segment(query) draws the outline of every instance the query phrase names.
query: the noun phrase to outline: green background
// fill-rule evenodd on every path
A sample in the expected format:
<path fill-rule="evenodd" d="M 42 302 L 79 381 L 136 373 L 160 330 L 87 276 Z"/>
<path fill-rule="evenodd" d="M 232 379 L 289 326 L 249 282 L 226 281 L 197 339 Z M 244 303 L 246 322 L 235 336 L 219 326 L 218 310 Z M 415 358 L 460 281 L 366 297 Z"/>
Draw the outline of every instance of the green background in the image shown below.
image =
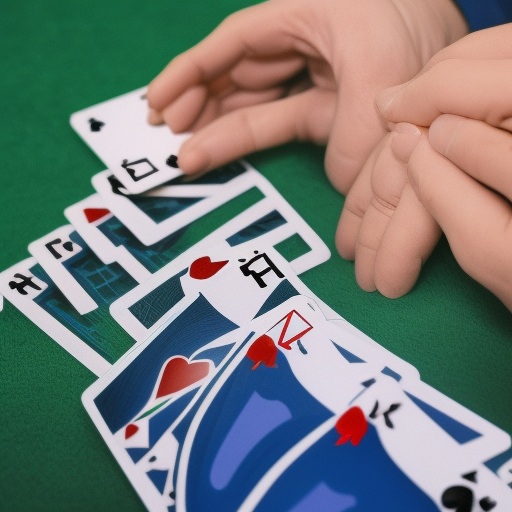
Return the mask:
<path fill-rule="evenodd" d="M 139 87 L 149 82 L 173 56 L 183 51 L 209 33 L 226 15 L 249 4 L 246 0 L 200 1 L 196 2 L 115 0 L 33 1 L 2 0 L 0 10 L 0 271 L 27 257 L 27 244 L 65 223 L 62 210 L 94 192 L 89 179 L 104 166 L 69 127 L 69 114 Z M 501 303 L 459 269 L 444 239 L 435 251 L 412 292 L 399 300 L 389 300 L 376 293 L 364 293 L 355 283 L 353 263 L 341 260 L 333 245 L 334 232 L 344 199 L 331 188 L 323 172 L 323 148 L 292 143 L 248 158 L 276 187 L 332 249 L 332 259 L 302 276 L 311 290 L 362 331 L 419 369 L 423 380 L 510 433 L 512 429 L 512 316 Z M 81 394 L 96 378 L 7 302 L 0 316 L 0 509 L 7 511 L 142 511 L 143 506 L 82 407 Z"/>

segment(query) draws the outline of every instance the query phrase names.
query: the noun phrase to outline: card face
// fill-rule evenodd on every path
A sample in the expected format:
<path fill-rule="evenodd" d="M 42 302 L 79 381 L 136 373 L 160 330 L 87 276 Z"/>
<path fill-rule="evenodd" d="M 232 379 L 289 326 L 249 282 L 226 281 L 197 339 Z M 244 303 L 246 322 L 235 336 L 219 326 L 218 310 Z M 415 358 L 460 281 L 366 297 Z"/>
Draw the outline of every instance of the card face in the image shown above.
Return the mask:
<path fill-rule="evenodd" d="M 152 126 L 146 121 L 148 110 L 147 101 L 145 97 L 146 89 L 145 87 L 85 109 L 72 115 L 70 121 L 73 128 L 113 173 L 131 194 L 141 193 L 164 183 L 182 174 L 177 162 L 178 149 L 189 134 L 174 134 L 166 125 Z"/>
<path fill-rule="evenodd" d="M 244 162 L 235 162 L 213 171 L 193 181 L 187 181 L 187 177 L 181 176 L 159 187 L 141 195 L 130 195 L 113 174 L 108 170 L 94 176 L 92 180 L 93 185 L 104 201 L 108 209 L 145 245 L 151 245 L 170 235 L 199 217 L 225 203 L 229 200 L 256 186 L 265 195 L 275 196 L 279 194 L 261 174 Z"/>
<path fill-rule="evenodd" d="M 84 394 L 84 403 L 104 437 L 150 510 L 164 510 L 174 502 L 169 494 L 173 492 L 174 459 L 180 450 L 180 443 L 184 437 L 183 427 L 198 401 L 197 395 L 201 389 L 211 386 L 209 380 L 219 368 L 254 337 L 249 331 L 239 328 L 212 306 L 203 295 L 198 295 L 196 299 L 151 341 L 142 344 L 123 359 L 105 379 L 103 383 L 98 382 Z M 311 398 L 300 388 L 302 407 L 311 406 Z M 375 363 L 377 371 L 383 364 Z M 340 354 L 333 347 L 334 354 Z M 321 319 L 321 313 L 315 313 Z"/>
<path fill-rule="evenodd" d="M 116 299 L 135 287 L 139 283 L 131 276 L 117 263 L 105 264 L 97 257 L 71 225 L 64 225 L 29 245 L 29 251 L 44 269 L 66 297 L 70 301 L 80 314 L 86 314 L 98 308 L 100 304 L 109 305 Z"/>
<path fill-rule="evenodd" d="M 149 510 L 164 511 L 175 502 L 172 496 L 172 475 L 179 444 L 169 425 L 174 423 L 186 412 L 198 391 L 226 358 L 231 357 L 233 348 L 240 339 L 240 328 L 217 312 L 202 296 L 198 296 L 158 334 L 129 353 L 102 382 L 98 381 L 85 392 L 82 399 L 87 410 L 110 448 Z M 113 396 L 119 389 L 124 397 L 119 401 Z"/>
<path fill-rule="evenodd" d="M 335 313 L 318 299 L 297 277 L 286 260 L 269 247 L 261 251 L 264 240 L 257 238 L 252 242 L 231 246 L 224 242 L 199 244 L 178 258 L 149 281 L 142 284 L 113 303 L 110 309 L 112 315 L 130 334 L 135 339 L 141 341 L 145 339 L 166 322 L 173 309 L 184 296 L 193 296 L 200 293 L 225 315 L 240 326 L 254 316 L 260 315 L 295 295 L 306 295 L 320 306 L 320 311 L 331 318 Z M 338 344 L 341 331 L 345 340 L 349 337 L 354 342 L 369 345 L 382 353 L 383 361 L 387 361 L 387 372 L 399 380 L 403 377 L 418 379 L 419 374 L 416 368 L 388 351 L 336 314 L 337 322 L 328 321 L 333 342 Z M 220 269 L 206 278 L 198 279 L 192 271 L 195 263 L 202 261 Z M 261 276 L 261 284 L 267 285 L 260 287 L 254 277 L 261 271 L 269 271 Z M 270 243 L 272 233 L 267 233 L 264 237 Z M 262 233 L 264 229 L 258 229 L 257 233 Z"/>
<path fill-rule="evenodd" d="M 258 229 L 264 232 L 287 225 L 297 233 L 309 250 L 293 261 L 294 271 L 302 272 L 327 259 L 329 251 L 323 242 L 295 211 L 259 173 L 251 171 L 243 174 L 243 182 L 230 183 L 230 190 L 236 190 L 236 194 L 218 194 L 212 198 L 217 202 L 203 203 L 211 205 L 199 216 L 199 210 L 191 217 L 180 217 L 174 225 L 168 224 L 167 231 L 171 233 L 161 239 L 163 232 L 157 233 L 157 242 L 148 246 L 138 240 L 117 216 L 112 215 L 110 206 L 105 204 L 98 195 L 93 195 L 65 210 L 65 214 L 83 238 L 104 263 L 118 262 L 135 278 L 139 281 L 145 280 L 149 273 L 153 274 L 171 261 L 186 248 L 191 247 L 232 219 L 230 224 L 231 234 L 239 230 L 239 236 L 245 240 L 258 235 Z M 253 207 L 254 216 L 267 211 L 269 215 L 265 220 L 265 226 L 253 224 L 252 232 L 243 224 L 245 217 L 237 216 Z M 173 203 L 173 198 L 160 198 L 163 202 L 158 204 L 158 211 L 166 211 L 166 202 Z M 148 226 L 142 233 L 150 234 L 152 227 Z M 128 219 L 128 228 L 137 229 L 136 224 L 132 225 Z M 269 203 L 273 203 L 273 211 L 269 210 Z M 138 217 L 134 213 L 132 221 Z M 125 196 L 117 196 L 125 200 Z M 137 209 L 132 203 L 132 209 Z M 174 221 L 172 216 L 168 219 Z"/>
<path fill-rule="evenodd" d="M 158 272 L 153 277 L 113 303 L 110 309 L 112 315 L 135 340 L 144 340 L 166 321 L 166 316 L 182 297 L 182 293 L 203 293 L 227 314 L 236 323 L 250 320 L 252 315 L 257 313 L 262 304 L 263 297 L 269 297 L 273 289 L 267 285 L 269 277 L 277 275 L 280 269 L 272 269 L 273 262 L 264 256 L 266 250 L 261 250 L 259 255 L 247 250 L 248 243 L 252 240 L 255 246 L 267 248 L 283 244 L 297 236 L 297 227 L 301 239 L 314 249 L 290 261 L 291 273 L 300 273 L 328 257 L 328 248 L 314 240 L 315 235 L 305 223 L 301 226 L 296 222 L 282 222 L 286 218 L 274 208 L 274 204 L 265 199 L 230 221 Z M 220 271 L 206 279 L 193 279 L 186 276 L 193 261 L 208 258 L 213 262 L 228 262 Z M 244 308 L 231 306 L 236 303 L 226 299 L 238 295 L 241 305 L 246 300 L 251 301 Z M 267 286 L 259 286 L 253 277 L 259 272 L 268 272 L 267 277 L 260 282 Z M 250 284 L 257 293 L 250 295 L 246 287 Z"/>
<path fill-rule="evenodd" d="M 87 244 L 103 263 L 110 264 L 116 262 L 120 265 L 133 277 L 139 282 L 147 280 L 151 275 L 151 271 L 131 253 L 129 247 L 133 247 L 132 251 L 141 253 L 151 262 L 154 254 L 139 242 L 132 234 L 109 210 L 99 194 L 94 194 L 67 208 L 64 212 L 66 217 Z"/>
<path fill-rule="evenodd" d="M 327 421 L 294 447 L 288 454 L 291 463 L 286 464 L 285 457 L 260 482 L 240 509 L 261 512 L 271 509 L 279 511 L 300 510 L 390 510 L 401 512 L 416 511 L 421 512 L 445 510 L 508 510 L 512 502 L 512 492 L 487 467 L 480 465 L 470 466 L 473 470 L 464 472 L 453 480 L 455 485 L 443 484 L 447 486 L 433 498 L 408 478 L 392 461 L 383 450 L 376 429 L 370 426 L 360 446 L 336 445 L 337 433 L 335 429 L 337 417 Z M 397 492 L 401 495 L 397 500 Z"/>
<path fill-rule="evenodd" d="M 73 356 L 98 376 L 106 372 L 114 361 L 131 347 L 134 341 L 108 317 L 104 318 L 98 315 L 81 316 L 61 292 L 34 258 L 29 258 L 0 273 L 0 289 L 2 294 L 19 310 Z"/>
<path fill-rule="evenodd" d="M 485 435 L 506 435 L 498 429 L 477 432 L 467 425 L 457 424 L 459 418 L 441 414 L 438 398 L 422 403 L 417 396 L 427 397 L 430 388 L 419 381 L 413 382 L 415 395 L 409 391 L 409 381 L 399 383 L 384 372 L 345 355 L 340 359 L 330 338 L 298 298 L 293 298 L 274 310 L 267 330 L 232 359 L 201 403 L 188 430 L 177 465 L 178 472 L 175 490 L 178 510 L 202 510 L 207 503 L 216 510 L 281 510 L 276 494 L 262 506 L 258 506 L 278 477 L 323 435 L 329 433 L 332 465 L 324 452 L 316 462 L 310 458 L 299 469 L 313 480 L 301 488 L 292 477 L 289 487 L 280 486 L 281 495 L 293 495 L 295 504 L 310 489 L 322 484 L 327 474 L 338 477 L 330 498 L 350 498 L 352 505 L 366 502 L 375 482 L 364 475 L 373 470 L 376 478 L 381 479 L 390 507 L 399 492 L 412 499 L 405 508 L 387 507 L 396 510 L 439 510 L 449 502 L 462 505 L 461 496 L 488 497 L 488 504 L 497 501 L 505 511 L 512 502 L 512 492 L 480 462 L 481 451 L 473 451 L 475 438 Z M 301 396 L 298 404 L 307 406 L 302 410 L 294 401 L 297 381 L 317 402 L 317 410 Z M 380 492 L 372 497 L 377 500 L 361 509 L 377 510 L 384 499 Z M 338 457 L 335 450 L 349 441 L 355 446 Z M 350 462 L 351 458 L 361 472 L 353 488 L 347 485 L 357 471 Z M 335 417 L 317 412 L 319 403 Z M 258 379 L 253 378 L 260 369 L 264 370 Z M 308 423 L 313 417 L 317 420 L 316 426 Z M 320 471 L 315 480 L 313 466 Z M 489 424 L 480 418 L 480 423 L 484 428 Z M 294 436 L 302 429 L 301 440 Z M 252 324 L 257 336 L 260 331 Z"/>
<path fill-rule="evenodd" d="M 309 479 L 303 487 L 281 486 L 282 493 L 299 502 L 324 483 L 331 485 L 330 498 L 343 499 L 343 483 L 352 503 L 364 503 L 375 484 L 384 493 L 374 493 L 374 499 L 391 500 L 404 493 L 405 504 L 418 503 L 416 510 L 438 510 L 441 495 L 465 482 L 480 497 L 486 491 L 502 500 L 510 500 L 510 491 L 468 451 L 469 436 L 460 439 L 437 408 L 438 402 L 419 404 L 418 396 L 426 397 L 419 383 L 389 377 L 381 352 L 352 338 L 349 331 L 335 343 L 332 339 L 332 327 L 308 297 L 296 296 L 239 328 L 216 309 L 201 295 L 163 330 L 131 353 L 83 394 L 83 402 L 102 435 L 149 510 L 205 510 L 205 506 L 217 510 L 291 510 L 275 497 L 275 482 L 300 469 Z M 474 485 L 461 476 L 476 470 L 480 480 Z M 275 501 L 264 501 L 270 493 Z M 319 503 L 327 497 L 320 492 Z"/>
<path fill-rule="evenodd" d="M 138 281 L 142 282 L 170 262 L 177 256 L 213 232 L 241 212 L 254 205 L 264 197 L 257 189 L 252 189 L 201 217 L 190 222 L 173 233 L 153 244 L 148 246 L 144 244 L 116 217 L 111 214 L 97 193 L 66 209 L 65 213 L 82 238 L 105 264 L 117 262 Z M 267 218 L 265 231 L 287 223 L 286 219 L 277 213 L 273 218 Z M 307 237 L 312 232 L 299 217 L 290 218 L 300 223 L 299 231 L 304 231 Z M 319 248 L 324 244 L 310 236 L 310 240 Z"/>

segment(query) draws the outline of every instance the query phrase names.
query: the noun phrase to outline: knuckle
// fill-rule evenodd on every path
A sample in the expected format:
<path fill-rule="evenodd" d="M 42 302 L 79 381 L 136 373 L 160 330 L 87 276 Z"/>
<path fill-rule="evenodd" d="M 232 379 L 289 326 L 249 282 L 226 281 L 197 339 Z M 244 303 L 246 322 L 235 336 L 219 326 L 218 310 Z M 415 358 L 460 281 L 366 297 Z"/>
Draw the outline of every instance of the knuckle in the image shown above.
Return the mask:
<path fill-rule="evenodd" d="M 347 197 L 345 202 L 344 209 L 357 217 L 362 218 L 367 210 L 368 205 L 364 197 L 359 194 L 355 193 L 350 193 Z"/>
<path fill-rule="evenodd" d="M 220 27 L 224 28 L 227 26 L 235 25 L 239 22 L 241 18 L 245 17 L 245 9 L 243 9 L 231 13 L 225 17 L 221 23 L 219 25 L 219 29 Z"/>
<path fill-rule="evenodd" d="M 371 203 L 372 207 L 376 209 L 380 213 L 381 213 L 390 218 L 393 214 L 396 208 L 395 205 L 376 195 L 373 195 Z"/>
<path fill-rule="evenodd" d="M 237 123 L 240 135 L 236 137 L 244 142 L 244 152 L 249 153 L 254 151 L 258 148 L 257 141 L 257 130 L 254 126 L 252 121 L 252 117 L 247 109 L 244 108 L 237 111 L 234 115 L 236 115 Z"/>

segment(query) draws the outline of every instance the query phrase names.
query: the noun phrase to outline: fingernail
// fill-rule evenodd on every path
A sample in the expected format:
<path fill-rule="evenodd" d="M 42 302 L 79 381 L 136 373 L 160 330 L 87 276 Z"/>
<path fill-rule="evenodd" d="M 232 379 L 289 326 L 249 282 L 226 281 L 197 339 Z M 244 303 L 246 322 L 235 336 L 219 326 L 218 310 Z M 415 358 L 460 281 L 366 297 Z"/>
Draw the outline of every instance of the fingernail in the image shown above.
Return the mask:
<path fill-rule="evenodd" d="M 421 137 L 421 131 L 414 125 L 407 123 L 397 123 L 393 132 L 391 144 L 391 148 L 396 157 L 405 163 L 408 163 L 410 157 Z"/>
<path fill-rule="evenodd" d="M 429 142 L 439 153 L 447 157 L 454 137 L 464 118 L 459 116 L 448 114 L 443 114 L 434 120 L 429 129 Z"/>
<path fill-rule="evenodd" d="M 194 174 L 202 172 L 207 170 L 210 163 L 210 156 L 207 151 L 201 148 L 195 148 L 195 149 L 188 151 L 184 153 L 180 152 L 179 159 L 180 168 L 187 174 Z"/>
<path fill-rule="evenodd" d="M 385 118 L 399 92 L 405 87 L 405 83 L 400 85 L 396 86 L 385 89 L 381 91 L 376 95 L 375 104 L 380 113 L 382 114 Z"/>
<path fill-rule="evenodd" d="M 158 111 L 153 109 L 149 109 L 148 113 L 147 118 L 148 123 L 154 125 L 162 124 L 163 122 L 163 118 L 162 114 Z"/>

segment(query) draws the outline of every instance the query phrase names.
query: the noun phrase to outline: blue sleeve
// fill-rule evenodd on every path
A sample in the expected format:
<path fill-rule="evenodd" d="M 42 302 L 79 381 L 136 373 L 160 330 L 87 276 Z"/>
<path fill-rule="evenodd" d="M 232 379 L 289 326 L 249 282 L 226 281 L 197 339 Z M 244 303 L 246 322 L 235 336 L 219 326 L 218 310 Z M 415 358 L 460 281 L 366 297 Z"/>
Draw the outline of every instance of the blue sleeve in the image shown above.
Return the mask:
<path fill-rule="evenodd" d="M 469 25 L 471 31 L 474 31 L 510 22 L 512 22 L 512 0 L 455 0 L 466 19 Z"/>

